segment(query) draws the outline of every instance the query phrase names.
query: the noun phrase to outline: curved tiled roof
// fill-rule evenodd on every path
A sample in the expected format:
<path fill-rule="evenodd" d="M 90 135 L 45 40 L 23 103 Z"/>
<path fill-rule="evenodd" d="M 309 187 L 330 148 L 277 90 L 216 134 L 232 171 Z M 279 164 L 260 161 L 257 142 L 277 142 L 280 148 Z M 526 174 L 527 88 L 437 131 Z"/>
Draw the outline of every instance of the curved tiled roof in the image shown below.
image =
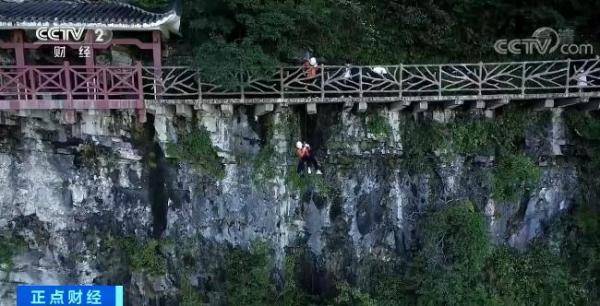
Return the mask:
<path fill-rule="evenodd" d="M 14 28 L 27 29 L 37 28 L 41 26 L 56 26 L 60 25 L 79 26 L 90 28 L 102 27 L 117 30 L 159 30 L 178 33 L 180 17 L 174 10 L 164 13 L 152 13 L 130 4 L 117 1 L 88 1 L 66 0 L 0 0 L 0 29 Z"/>

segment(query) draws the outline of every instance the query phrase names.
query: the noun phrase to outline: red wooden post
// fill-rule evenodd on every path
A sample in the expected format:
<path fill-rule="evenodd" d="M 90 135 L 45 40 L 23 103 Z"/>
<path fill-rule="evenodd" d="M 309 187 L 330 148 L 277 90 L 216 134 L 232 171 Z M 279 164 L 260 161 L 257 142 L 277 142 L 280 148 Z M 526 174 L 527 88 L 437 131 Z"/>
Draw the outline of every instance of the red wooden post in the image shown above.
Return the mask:
<path fill-rule="evenodd" d="M 17 66 L 19 67 L 23 67 L 25 66 L 24 45 L 24 38 L 23 31 L 21 30 L 14 30 L 12 33 L 12 40 L 14 44 L 15 52 L 15 61 Z"/>
<path fill-rule="evenodd" d="M 65 122 L 68 124 L 75 124 L 75 113 L 73 107 L 73 99 L 71 83 L 71 70 L 69 62 L 65 60 L 64 64 L 65 82 L 66 99 L 65 104 L 63 108 Z"/>
<path fill-rule="evenodd" d="M 108 108 L 109 103 L 108 86 L 108 72 L 106 67 L 103 67 L 102 70 L 103 79 L 102 83 L 103 88 L 102 88 L 104 95 L 104 102 L 103 104 Z"/>
<path fill-rule="evenodd" d="M 28 72 L 29 72 L 28 77 L 29 81 L 29 85 L 31 90 L 31 92 L 32 101 L 35 105 L 37 101 L 37 88 L 35 79 L 34 74 L 34 70 L 30 68 Z"/>
<path fill-rule="evenodd" d="M 22 88 L 21 87 L 26 81 L 26 76 L 21 74 L 21 73 L 25 67 L 24 42 L 24 37 L 23 30 L 13 30 L 11 39 L 14 44 L 15 56 L 15 62 L 17 67 L 16 71 L 17 75 L 17 103 L 12 103 L 11 110 L 17 110 L 21 108 L 21 103 L 22 99 L 21 92 Z"/>
<path fill-rule="evenodd" d="M 141 61 L 137 61 L 135 72 L 137 76 L 137 93 L 138 97 L 136 103 L 136 109 L 138 120 L 138 122 L 143 123 L 147 122 L 145 107 L 144 98 L 143 83 L 142 72 L 143 74 L 143 69 Z"/>
<path fill-rule="evenodd" d="M 86 85 L 86 90 L 88 94 L 88 99 L 92 99 L 95 103 L 98 99 L 96 95 L 97 89 L 96 91 L 96 86 L 98 82 L 96 74 L 95 65 L 95 54 L 93 45 L 94 39 L 92 30 L 87 30 L 85 36 L 85 45 L 81 46 L 89 46 L 89 50 L 90 54 L 85 58 L 87 78 L 93 76 L 91 79 L 91 85 L 89 80 Z M 93 108 L 97 108 L 94 102 L 94 104 Z M 90 97 L 90 92 L 94 93 Z"/>

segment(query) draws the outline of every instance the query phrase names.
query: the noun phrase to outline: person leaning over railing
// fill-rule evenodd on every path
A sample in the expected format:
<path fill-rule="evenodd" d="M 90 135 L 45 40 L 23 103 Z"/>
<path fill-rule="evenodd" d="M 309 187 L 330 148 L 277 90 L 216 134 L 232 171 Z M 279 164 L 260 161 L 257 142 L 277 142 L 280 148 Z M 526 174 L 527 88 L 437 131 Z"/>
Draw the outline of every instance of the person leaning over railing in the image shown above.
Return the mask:
<path fill-rule="evenodd" d="M 303 66 L 303 67 L 305 71 L 306 77 L 311 79 L 316 77 L 317 73 L 317 69 L 318 65 L 317 61 L 315 57 L 311 57 L 310 59 L 304 61 Z"/>

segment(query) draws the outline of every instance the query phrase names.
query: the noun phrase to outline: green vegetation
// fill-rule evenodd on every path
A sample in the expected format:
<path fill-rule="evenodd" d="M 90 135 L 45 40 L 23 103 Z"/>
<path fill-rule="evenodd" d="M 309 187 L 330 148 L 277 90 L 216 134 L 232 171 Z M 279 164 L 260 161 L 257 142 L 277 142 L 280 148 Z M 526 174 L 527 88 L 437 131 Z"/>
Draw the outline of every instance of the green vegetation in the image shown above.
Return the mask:
<path fill-rule="evenodd" d="M 267 181 L 274 179 L 277 175 L 277 161 L 273 159 L 277 156 L 274 146 L 269 143 L 262 147 L 258 154 L 254 157 L 253 162 L 254 166 L 253 168 L 252 179 L 254 186 L 261 186 Z"/>
<path fill-rule="evenodd" d="M 423 304 L 440 304 L 459 305 L 472 303 L 477 304 L 484 304 L 487 298 L 486 291 L 481 282 L 480 274 L 490 250 L 489 242 L 486 225 L 483 216 L 474 210 L 472 203 L 467 202 L 454 205 L 430 215 L 424 220 L 423 242 L 416 259 L 417 267 L 416 277 L 419 287 L 417 291 L 420 301 L 427 301 Z"/>
<path fill-rule="evenodd" d="M 590 290 L 598 290 L 586 281 L 595 281 L 596 270 L 586 270 L 572 269 L 571 263 L 572 258 L 551 252 L 547 243 L 539 240 L 529 251 L 519 252 L 503 246 L 493 246 L 489 243 L 487 224 L 482 214 L 469 202 L 457 202 L 426 213 L 419 225 L 419 240 L 408 264 L 397 259 L 383 261 L 376 258 L 362 258 L 359 269 L 361 274 L 356 278 L 346 279 L 341 275 L 329 280 L 337 290 L 329 294 L 316 295 L 309 293 L 306 275 L 314 269 L 307 266 L 313 264 L 309 251 L 303 248 L 288 249 L 282 272 L 277 272 L 273 251 L 263 242 L 255 242 L 250 250 L 235 248 L 229 249 L 218 269 L 221 276 L 214 279 L 208 286 L 221 293 L 230 305 L 362 305 L 366 306 L 377 305 L 503 305 L 507 304 L 524 305 L 579 305 L 591 302 Z M 188 284 L 182 283 L 182 295 L 190 295 L 189 301 L 202 302 L 202 298 Z M 572 255 L 584 257 L 593 254 L 577 255 L 574 251 Z"/>
<path fill-rule="evenodd" d="M 566 113 L 567 122 L 572 137 L 573 153 L 578 159 L 578 175 L 580 182 L 578 198 L 570 218 L 565 218 L 560 228 L 562 235 L 567 238 L 564 243 L 563 252 L 570 266 L 572 271 L 583 284 L 589 294 L 588 301 L 597 301 L 600 297 L 600 247 L 600 206 L 600 177 L 597 173 L 600 173 L 600 121 L 599 117 L 587 116 L 579 112 Z"/>
<path fill-rule="evenodd" d="M 375 135 L 377 137 L 386 137 L 390 135 L 392 131 L 392 128 L 389 123 L 387 118 L 379 114 L 372 114 L 364 116 L 364 120 L 365 120 L 368 133 Z"/>
<path fill-rule="evenodd" d="M 288 250 L 285 260 L 284 273 L 285 280 L 284 287 L 281 293 L 279 300 L 282 305 L 291 306 L 295 306 L 310 305 L 311 296 L 302 290 L 298 283 L 298 277 L 301 272 L 301 266 L 300 261 L 302 256 L 307 256 L 302 250 Z"/>
<path fill-rule="evenodd" d="M 224 178 L 225 174 L 224 166 L 216 150 L 211 141 L 209 132 L 206 129 L 202 128 L 200 130 L 181 136 L 177 144 L 171 143 L 168 144 L 167 149 L 168 155 L 172 157 L 191 164 L 199 170 L 215 178 L 220 179 Z"/>
<path fill-rule="evenodd" d="M 290 187 L 292 191 L 299 192 L 302 194 L 309 192 L 315 192 L 321 196 L 331 199 L 333 196 L 334 189 L 330 186 L 323 175 L 307 175 L 309 174 L 299 175 L 297 172 L 296 165 L 291 165 L 287 173 L 286 183 L 288 187 Z"/>
<path fill-rule="evenodd" d="M 182 300 L 181 301 L 181 306 L 196 306 L 205 305 L 204 300 L 200 294 L 192 287 L 188 279 L 184 277 L 181 278 L 180 284 Z"/>
<path fill-rule="evenodd" d="M 426 173 L 430 171 L 437 161 L 433 151 L 443 147 L 446 140 L 446 136 L 442 125 L 434 122 L 417 122 L 405 117 L 403 122 L 401 122 L 400 130 L 402 133 L 401 140 L 403 145 L 404 155 L 401 161 L 404 168 L 408 169 L 411 173 Z"/>
<path fill-rule="evenodd" d="M 133 238 L 111 238 L 109 241 L 109 247 L 118 252 L 124 259 L 132 271 L 138 271 L 147 273 L 151 275 L 162 275 L 166 273 L 167 269 L 167 262 L 163 248 L 165 243 L 157 240 L 151 240 L 144 242 L 137 241 Z"/>
<path fill-rule="evenodd" d="M 508 55 L 501 56 L 494 52 L 493 45 L 496 40 L 502 38 L 508 39 L 530 37 L 531 33 L 542 25 L 559 29 L 568 27 L 574 30 L 576 43 L 592 43 L 598 45 L 594 37 L 596 12 L 600 10 L 600 3 L 589 1 L 557 1 L 546 3 L 540 8 L 539 1 L 477 1 L 473 0 L 453 1 L 372 1 L 368 0 L 346 1 L 302 0 L 297 1 L 255 0 L 223 0 L 207 1 L 185 0 L 183 4 L 181 54 L 195 54 L 198 62 L 209 75 L 227 84 L 237 79 L 231 76 L 243 67 L 261 69 L 302 57 L 304 51 L 310 49 L 329 64 L 341 64 L 346 60 L 356 64 L 451 62 L 498 60 L 510 59 Z M 167 0 L 136 0 L 137 4 L 150 9 L 165 8 Z M 513 59 L 531 58 L 534 56 L 520 55 Z"/>
<path fill-rule="evenodd" d="M 12 258 L 16 255 L 25 250 L 27 246 L 24 240 L 20 237 L 9 235 L 2 235 L 0 238 L 0 270 L 3 271 L 9 272 L 12 270 L 13 264 Z"/>
<path fill-rule="evenodd" d="M 277 297 L 277 291 L 271 277 L 272 272 L 274 272 L 274 265 L 273 258 L 267 245 L 262 242 L 256 242 L 250 252 L 245 251 L 237 248 L 230 251 L 225 259 L 224 273 L 227 302 L 230 305 L 274 305 Z"/>
<path fill-rule="evenodd" d="M 558 256 L 550 253 L 547 246 L 539 245 L 522 254 L 506 248 L 499 248 L 490 259 L 486 271 L 486 281 L 490 286 L 495 301 L 500 304 L 533 305 L 570 305 L 583 304 L 582 296 L 585 292 L 569 273 L 566 261 Z"/>
<path fill-rule="evenodd" d="M 531 159 L 524 155 L 507 155 L 501 157 L 495 170 L 494 169 L 493 182 L 493 195 L 495 199 L 503 201 L 516 201 L 523 191 L 530 190 L 536 186 L 541 174 L 539 167 L 532 162 Z"/>
<path fill-rule="evenodd" d="M 493 197 L 501 201 L 515 201 L 524 191 L 535 187 L 540 177 L 540 170 L 531 158 L 521 153 L 524 143 L 526 128 L 531 127 L 536 131 L 538 126 L 548 122 L 549 118 L 547 113 L 535 114 L 520 110 L 508 110 L 500 117 L 494 120 L 457 118 L 454 122 L 445 124 L 428 121 L 422 122 L 406 119 L 401 124 L 404 154 L 402 161 L 404 167 L 414 173 L 424 173 L 431 172 L 434 166 L 439 164 L 440 159 L 456 154 L 471 157 L 477 155 L 493 155 L 497 157 L 497 164 L 493 174 Z"/>

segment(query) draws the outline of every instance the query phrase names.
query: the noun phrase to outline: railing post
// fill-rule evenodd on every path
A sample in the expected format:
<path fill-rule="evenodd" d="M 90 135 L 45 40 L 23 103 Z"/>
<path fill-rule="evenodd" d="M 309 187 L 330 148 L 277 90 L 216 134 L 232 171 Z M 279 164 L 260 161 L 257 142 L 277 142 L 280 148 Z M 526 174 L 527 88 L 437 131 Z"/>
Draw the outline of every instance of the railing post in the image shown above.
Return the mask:
<path fill-rule="evenodd" d="M 108 85 L 108 74 L 107 67 L 103 67 L 102 69 L 103 73 L 102 72 L 103 78 L 103 88 L 102 88 L 104 95 L 105 105 L 109 105 Z"/>
<path fill-rule="evenodd" d="M 402 92 L 403 84 L 403 64 L 400 64 L 399 67 L 400 70 L 399 75 L 399 97 L 401 97 L 403 96 Z"/>
<path fill-rule="evenodd" d="M 571 62 L 571 58 L 567 59 L 567 72 L 566 79 L 565 90 L 565 94 L 567 94 L 569 93 L 570 81 L 570 76 Z"/>
<path fill-rule="evenodd" d="M 438 67 L 439 81 L 438 92 L 438 96 L 442 97 L 442 89 L 443 85 L 442 76 L 443 75 L 442 72 L 443 66 L 441 63 Z"/>
<path fill-rule="evenodd" d="M 144 109 L 144 94 L 143 89 L 142 66 L 141 61 L 137 61 L 136 66 L 136 70 L 137 80 L 138 84 L 137 89 L 138 100 L 136 104 L 136 109 L 140 110 Z"/>
<path fill-rule="evenodd" d="M 29 76 L 31 92 L 32 101 L 36 102 L 37 100 L 37 90 L 35 82 L 34 73 L 33 69 L 31 68 L 29 68 Z"/>
<path fill-rule="evenodd" d="M 240 74 L 239 78 L 240 84 L 240 89 L 241 99 L 240 97 L 241 102 L 244 102 L 245 98 L 244 87 L 244 73 L 242 69 L 240 69 Z"/>
<path fill-rule="evenodd" d="M 325 65 L 323 64 L 321 64 L 321 87 L 320 85 L 321 91 L 321 101 L 324 101 L 325 99 Z"/>
<path fill-rule="evenodd" d="M 198 101 L 201 105 L 203 103 L 202 90 L 202 83 L 201 72 L 199 68 L 195 68 L 196 70 L 197 75 L 198 93 Z"/>
<path fill-rule="evenodd" d="M 363 73 L 363 66 L 359 67 L 359 97 L 362 102 L 363 94 L 363 77 L 362 79 Z"/>
<path fill-rule="evenodd" d="M 285 91 L 284 90 L 285 83 L 284 82 L 284 68 L 282 67 L 280 67 L 280 98 L 282 99 L 282 103 L 285 97 L 284 94 Z"/>
<path fill-rule="evenodd" d="M 478 86 L 478 93 L 480 97 L 484 94 L 482 94 L 483 84 L 483 63 L 481 62 L 480 61 L 479 65 Z"/>
<path fill-rule="evenodd" d="M 526 62 L 523 62 L 522 64 L 522 68 L 521 85 L 521 94 L 523 95 L 525 94 L 526 76 Z"/>
<path fill-rule="evenodd" d="M 67 97 L 66 102 L 65 109 L 69 110 L 73 109 L 73 98 L 71 86 L 71 76 L 70 65 L 68 61 L 64 62 L 65 79 L 65 83 L 66 97 Z"/>

